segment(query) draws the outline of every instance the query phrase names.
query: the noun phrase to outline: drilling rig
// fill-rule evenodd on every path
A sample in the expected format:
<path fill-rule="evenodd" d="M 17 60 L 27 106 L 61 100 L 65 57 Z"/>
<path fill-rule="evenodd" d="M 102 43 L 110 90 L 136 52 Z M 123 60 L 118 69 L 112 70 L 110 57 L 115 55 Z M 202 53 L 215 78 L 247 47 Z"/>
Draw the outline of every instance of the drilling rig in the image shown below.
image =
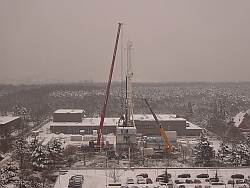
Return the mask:
<path fill-rule="evenodd" d="M 132 77 L 133 75 L 131 63 L 131 58 L 132 42 L 128 40 L 127 45 L 127 65 L 126 84 L 126 88 L 125 107 L 125 116 L 124 116 L 119 120 L 118 125 L 116 129 L 116 143 L 118 150 L 122 148 L 126 150 L 127 149 L 135 147 L 137 145 L 136 138 L 136 128 L 134 123 L 133 114 L 132 95 Z"/>

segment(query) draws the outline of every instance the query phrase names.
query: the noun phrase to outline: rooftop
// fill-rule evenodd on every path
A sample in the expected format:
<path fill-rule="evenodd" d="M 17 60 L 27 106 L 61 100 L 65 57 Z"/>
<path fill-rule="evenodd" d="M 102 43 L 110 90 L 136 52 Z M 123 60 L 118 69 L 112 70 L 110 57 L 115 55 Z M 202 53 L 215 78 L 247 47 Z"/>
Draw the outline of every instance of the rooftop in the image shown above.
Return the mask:
<path fill-rule="evenodd" d="M 156 115 L 159 121 L 186 121 L 185 119 L 180 117 L 176 117 L 176 115 L 174 114 L 158 114 Z M 152 114 L 134 114 L 134 120 L 147 121 L 155 121 L 155 120 Z"/>
<path fill-rule="evenodd" d="M 85 111 L 84 110 L 76 109 L 59 109 L 54 112 L 55 113 L 84 113 Z"/>
<path fill-rule="evenodd" d="M 186 124 L 187 124 L 186 129 L 203 129 L 198 126 L 192 123 L 187 121 Z"/>
<path fill-rule="evenodd" d="M 51 126 L 88 126 L 90 125 L 95 126 L 99 126 L 101 118 L 84 118 L 83 117 L 82 122 L 55 122 L 51 123 Z M 107 125 L 109 126 L 111 125 L 116 126 L 118 123 L 119 118 L 106 118 L 105 117 L 103 126 Z"/>
<path fill-rule="evenodd" d="M 0 119 L 0 124 L 5 124 L 12 121 L 17 119 L 21 117 L 17 117 L 5 116 L 1 116 Z"/>

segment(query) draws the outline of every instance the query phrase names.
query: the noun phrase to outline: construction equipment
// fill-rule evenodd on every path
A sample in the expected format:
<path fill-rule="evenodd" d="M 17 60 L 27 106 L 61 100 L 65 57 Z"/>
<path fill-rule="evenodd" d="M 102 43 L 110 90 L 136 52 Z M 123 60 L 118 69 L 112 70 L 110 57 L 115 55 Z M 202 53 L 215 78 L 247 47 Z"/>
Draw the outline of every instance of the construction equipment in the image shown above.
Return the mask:
<path fill-rule="evenodd" d="M 102 112 L 101 118 L 99 126 L 98 136 L 97 141 L 97 147 L 98 147 L 102 146 L 100 145 L 102 134 L 102 130 L 104 122 L 105 115 L 107 103 L 108 101 L 108 99 L 110 88 L 112 77 L 114 66 L 115 60 L 117 49 L 119 38 L 120 33 L 121 29 L 122 23 L 118 23 L 118 29 L 116 39 L 113 55 L 110 71 L 108 82 L 107 88 L 106 89 L 106 93 L 104 98 L 104 102 Z M 101 144 L 104 145 L 104 143 Z"/>
<path fill-rule="evenodd" d="M 170 154 L 171 153 L 173 152 L 173 148 L 172 145 L 169 140 L 165 132 L 163 127 L 159 121 L 157 117 L 153 111 L 146 98 L 146 96 L 143 97 L 143 98 L 145 101 L 155 120 L 160 130 L 162 136 L 165 140 L 165 149 L 164 147 L 163 151 L 166 151 L 167 148 Z"/>

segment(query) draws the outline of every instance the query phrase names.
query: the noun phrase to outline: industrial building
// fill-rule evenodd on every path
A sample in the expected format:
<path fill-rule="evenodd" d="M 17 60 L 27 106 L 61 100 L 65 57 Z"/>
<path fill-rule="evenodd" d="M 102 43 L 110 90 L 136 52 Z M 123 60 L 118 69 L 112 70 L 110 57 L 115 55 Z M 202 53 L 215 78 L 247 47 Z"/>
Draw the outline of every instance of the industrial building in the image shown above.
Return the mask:
<path fill-rule="evenodd" d="M 76 122 L 81 123 L 83 118 L 85 117 L 85 112 L 84 110 L 74 109 L 59 109 L 53 113 L 53 122 Z"/>
<path fill-rule="evenodd" d="M 137 133 L 148 136 L 153 136 L 160 135 L 159 129 L 157 125 L 156 127 L 156 123 L 154 118 L 152 114 L 134 114 L 134 117 L 135 125 L 137 129 Z M 157 113 L 157 117 L 163 127 L 164 130 L 167 131 L 175 131 L 177 132 L 177 136 L 185 136 L 186 134 L 186 120 L 175 115 L 163 114 L 158 115 Z"/>
<path fill-rule="evenodd" d="M 84 134 L 92 135 L 94 132 L 94 130 L 99 130 L 100 118 L 84 118 L 83 117 L 82 122 L 52 122 L 50 126 L 50 131 L 53 133 L 75 134 L 80 134 L 80 130 L 84 130 Z M 116 127 L 118 123 L 119 118 L 105 118 L 103 127 L 102 132 L 104 134 L 115 133 L 116 131 Z"/>
<path fill-rule="evenodd" d="M 7 116 L 3 116 L 5 117 L 0 117 L 0 136 L 2 136 L 6 130 L 10 130 L 15 129 L 21 126 L 21 117 L 15 117 Z"/>
<path fill-rule="evenodd" d="M 54 114 L 53 121 L 50 126 L 50 131 L 53 133 L 76 134 L 80 134 L 80 130 L 84 130 L 84 134 L 93 134 L 94 130 L 99 130 L 100 118 L 84 118 L 84 110 L 60 109 L 62 110 L 57 110 Z M 188 122 L 183 118 L 178 117 L 175 115 L 162 114 L 157 116 L 163 127 L 165 131 L 176 131 L 177 136 L 199 136 L 202 131 L 202 129 Z M 156 136 L 160 136 L 161 134 L 152 115 L 150 114 L 134 114 L 133 117 L 136 129 L 136 134 L 139 135 L 152 137 Z M 103 134 L 116 133 L 117 125 L 118 127 L 118 122 L 120 118 L 105 118 L 102 132 Z M 82 118 L 80 122 L 79 120 L 80 114 Z M 68 118 L 63 117 L 65 114 Z"/>

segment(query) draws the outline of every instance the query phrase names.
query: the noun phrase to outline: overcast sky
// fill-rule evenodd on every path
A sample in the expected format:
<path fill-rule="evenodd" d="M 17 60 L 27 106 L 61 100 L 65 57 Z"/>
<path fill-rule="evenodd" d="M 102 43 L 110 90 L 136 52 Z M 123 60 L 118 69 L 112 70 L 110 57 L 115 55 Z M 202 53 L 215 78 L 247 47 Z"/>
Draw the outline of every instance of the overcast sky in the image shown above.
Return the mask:
<path fill-rule="evenodd" d="M 70 82 L 91 79 L 95 81 L 107 81 L 111 64 L 117 30 L 119 21 L 123 23 L 122 33 L 120 38 L 114 72 L 113 80 L 121 80 L 121 76 L 126 76 L 120 72 L 125 71 L 126 59 L 126 47 L 128 39 L 133 42 L 132 60 L 133 80 L 138 81 L 161 81 L 168 82 L 173 81 L 182 82 L 205 81 L 209 82 L 250 81 L 250 0 L 211 0 L 207 1 L 199 0 L 185 0 L 181 1 L 171 0 L 164 0 L 160 1 L 154 0 L 109 0 L 105 1 L 97 0 L 62 0 L 58 1 L 48 0 L 35 1 L 31 0 L 0 0 L 0 59 L 1 67 L 0 82 L 14 78 L 18 79 L 31 76 L 41 76 L 46 78 L 61 79 Z"/>

